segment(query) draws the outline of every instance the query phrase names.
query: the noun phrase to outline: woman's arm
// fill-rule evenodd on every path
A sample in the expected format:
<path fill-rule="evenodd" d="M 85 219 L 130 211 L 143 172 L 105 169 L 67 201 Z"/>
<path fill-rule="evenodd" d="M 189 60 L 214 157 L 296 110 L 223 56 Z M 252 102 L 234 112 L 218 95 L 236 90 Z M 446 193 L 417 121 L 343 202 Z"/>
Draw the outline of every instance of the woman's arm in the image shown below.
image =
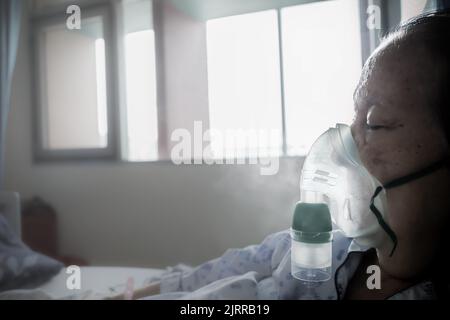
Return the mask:
<path fill-rule="evenodd" d="M 134 300 L 143 298 L 148 296 L 160 294 L 160 281 L 149 284 L 148 286 L 147 286 L 133 291 L 133 294 L 131 298 Z M 107 300 L 123 300 L 126 298 L 126 294 L 124 293 L 122 294 L 107 298 Z"/>
<path fill-rule="evenodd" d="M 251 271 L 256 272 L 259 278 L 263 278 L 271 276 L 272 272 L 280 262 L 286 251 L 290 245 L 290 240 L 289 233 L 285 231 L 269 235 L 260 245 L 254 245 L 239 249 L 228 249 L 221 257 L 208 261 L 189 271 L 174 271 L 163 274 L 159 282 L 155 282 L 143 288 L 134 291 L 132 298 L 137 299 L 163 293 L 176 292 L 192 292 L 214 282 L 231 276 L 242 275 Z M 114 299 L 123 299 L 127 296 L 123 294 L 111 298 Z"/>
<path fill-rule="evenodd" d="M 248 246 L 244 248 L 236 249 L 229 249 L 220 257 L 206 262 L 189 271 L 168 272 L 161 277 L 160 289 L 160 293 L 179 292 L 192 292 L 211 283 L 231 276 L 242 275 L 248 272 L 253 271 L 263 278 L 271 275 L 273 270 L 279 263 L 286 250 L 290 247 L 290 239 L 289 232 L 284 231 L 267 236 L 261 244 Z"/>
<path fill-rule="evenodd" d="M 220 257 L 206 262 L 188 271 L 174 271 L 163 274 L 159 282 L 155 282 L 144 288 L 135 290 L 133 294 L 133 299 L 137 299 L 157 294 L 173 292 L 192 292 L 214 282 L 231 276 L 242 275 L 253 270 L 262 278 L 270 276 L 290 246 L 290 237 L 288 232 L 284 231 L 267 236 L 261 244 L 257 245 L 253 245 L 239 249 L 229 249 Z M 122 294 L 113 298 L 117 299 L 122 299 L 126 296 Z"/>

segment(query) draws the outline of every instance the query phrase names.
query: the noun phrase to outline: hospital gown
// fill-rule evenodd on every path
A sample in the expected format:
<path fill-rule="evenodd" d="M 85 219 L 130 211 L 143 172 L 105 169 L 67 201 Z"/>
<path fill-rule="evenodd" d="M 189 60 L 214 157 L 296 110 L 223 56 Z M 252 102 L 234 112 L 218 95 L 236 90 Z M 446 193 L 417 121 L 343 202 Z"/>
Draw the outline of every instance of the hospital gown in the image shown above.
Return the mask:
<path fill-rule="evenodd" d="M 239 249 L 229 249 L 219 258 L 204 263 L 195 268 L 178 267 L 168 268 L 160 279 L 161 294 L 145 298 L 148 299 L 259 299 L 297 299 L 338 300 L 343 298 L 349 282 L 361 261 L 363 254 L 368 248 L 362 248 L 353 241 L 338 232 L 334 234 L 332 261 L 332 275 L 330 280 L 311 286 L 292 277 L 291 273 L 290 248 L 291 242 L 289 230 L 269 235 L 261 244 Z M 435 299 L 432 283 L 428 282 L 422 282 L 390 297 L 390 299 Z"/>

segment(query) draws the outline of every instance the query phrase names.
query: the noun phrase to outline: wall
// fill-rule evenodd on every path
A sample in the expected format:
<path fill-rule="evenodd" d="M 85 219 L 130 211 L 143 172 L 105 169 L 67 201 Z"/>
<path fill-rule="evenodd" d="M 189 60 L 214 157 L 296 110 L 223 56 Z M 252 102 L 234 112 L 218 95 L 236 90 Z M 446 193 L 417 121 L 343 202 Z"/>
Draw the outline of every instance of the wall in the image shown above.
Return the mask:
<path fill-rule="evenodd" d="M 293 206 L 298 197 L 298 184 L 301 161 L 295 158 L 281 159 L 279 174 L 272 176 L 260 176 L 258 165 L 208 165 L 176 166 L 168 162 L 150 163 L 61 163 L 32 164 L 32 110 L 33 106 L 28 25 L 25 21 L 15 71 L 7 140 L 6 163 L 6 188 L 20 192 L 23 199 L 37 194 L 54 205 L 59 214 L 60 245 L 62 253 L 77 255 L 85 258 L 95 265 L 124 265 L 160 267 L 180 262 L 195 264 L 217 256 L 230 247 L 239 247 L 259 242 L 268 234 L 289 227 Z M 179 48 L 179 36 L 174 35 L 165 42 L 166 63 L 176 52 L 183 52 L 175 66 L 166 65 L 166 91 L 168 108 L 188 110 L 197 103 L 206 103 L 204 83 L 206 70 L 201 68 L 199 62 L 207 57 L 195 43 L 183 42 Z M 192 66 L 188 76 L 180 76 L 180 66 Z"/>

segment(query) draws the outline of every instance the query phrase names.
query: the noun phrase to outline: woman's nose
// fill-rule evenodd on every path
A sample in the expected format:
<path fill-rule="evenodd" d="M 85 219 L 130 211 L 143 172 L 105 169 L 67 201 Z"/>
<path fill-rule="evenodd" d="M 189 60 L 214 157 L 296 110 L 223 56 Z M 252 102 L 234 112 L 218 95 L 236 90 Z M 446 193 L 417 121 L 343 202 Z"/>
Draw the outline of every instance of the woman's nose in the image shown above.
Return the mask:
<path fill-rule="evenodd" d="M 363 129 L 361 125 L 361 121 L 359 121 L 357 116 L 355 116 L 350 126 L 352 136 L 355 141 L 356 145 L 358 148 L 359 149 L 362 144 L 363 134 Z"/>
<path fill-rule="evenodd" d="M 352 121 L 350 125 L 351 133 L 354 139 L 355 139 L 356 131 L 357 130 L 356 127 L 356 120 L 357 122 L 356 117 L 357 119 L 356 114 L 355 114 Z"/>

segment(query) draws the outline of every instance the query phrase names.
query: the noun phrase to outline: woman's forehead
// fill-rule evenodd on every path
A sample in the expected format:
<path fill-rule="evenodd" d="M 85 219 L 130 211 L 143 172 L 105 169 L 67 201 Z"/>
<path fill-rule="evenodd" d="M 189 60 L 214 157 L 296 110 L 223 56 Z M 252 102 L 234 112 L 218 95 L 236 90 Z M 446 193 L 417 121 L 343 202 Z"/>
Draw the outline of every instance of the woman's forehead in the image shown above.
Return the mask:
<path fill-rule="evenodd" d="M 429 56 L 418 56 L 418 51 L 411 50 L 411 46 L 401 46 L 397 45 L 393 46 L 386 45 L 382 49 L 377 51 L 364 66 L 360 81 L 354 93 L 354 99 L 356 108 L 362 107 L 363 108 L 375 104 L 388 108 L 399 109 L 407 108 L 409 111 L 415 106 L 427 105 L 427 99 L 436 82 L 432 75 L 433 74 Z"/>

